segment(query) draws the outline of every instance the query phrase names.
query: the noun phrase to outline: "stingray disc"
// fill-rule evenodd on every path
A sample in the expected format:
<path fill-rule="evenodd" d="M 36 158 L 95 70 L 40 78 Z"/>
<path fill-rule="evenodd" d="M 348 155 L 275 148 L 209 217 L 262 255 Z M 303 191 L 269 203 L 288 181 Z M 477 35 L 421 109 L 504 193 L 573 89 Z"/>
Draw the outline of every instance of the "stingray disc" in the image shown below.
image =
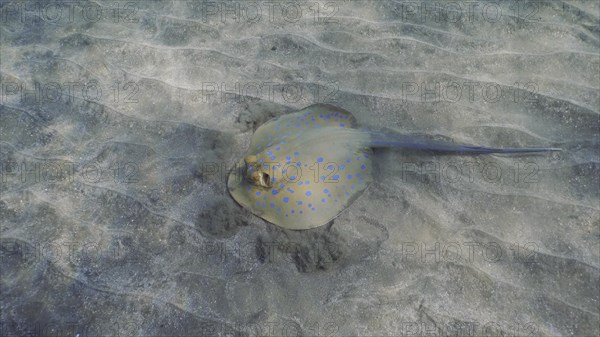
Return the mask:
<path fill-rule="evenodd" d="M 297 112 L 274 118 L 258 128 L 252 138 L 251 144 L 247 154 L 230 173 L 227 184 L 229 192 L 236 201 L 256 215 L 272 223 L 285 228 L 298 230 L 314 228 L 326 224 L 354 201 L 366 188 L 372 180 L 371 150 L 368 145 L 368 134 L 356 130 L 356 121 L 350 112 L 328 104 L 315 104 Z"/>

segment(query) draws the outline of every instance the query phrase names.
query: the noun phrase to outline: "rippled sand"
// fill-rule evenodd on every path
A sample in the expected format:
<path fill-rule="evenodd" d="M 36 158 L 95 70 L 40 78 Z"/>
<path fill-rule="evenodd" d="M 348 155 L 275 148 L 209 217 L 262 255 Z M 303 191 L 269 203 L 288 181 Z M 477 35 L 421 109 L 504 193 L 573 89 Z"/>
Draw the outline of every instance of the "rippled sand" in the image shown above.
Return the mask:
<path fill-rule="evenodd" d="M 593 1 L 435 3 L 384 1 L 297 2 L 284 8 L 266 2 L 244 3 L 99 1 L 89 3 L 3 2 L 0 41 L 2 94 L 0 107 L 2 319 L 2 335 L 23 335 L 34 330 L 47 335 L 136 335 L 153 336 L 246 334 L 250 336 L 416 336 L 427 335 L 593 336 L 600 334 L 599 107 L 599 6 Z M 449 137 L 459 142 L 491 146 L 556 146 L 564 152 L 531 156 L 444 156 L 412 151 L 376 151 L 375 183 L 354 204 L 326 227 L 300 232 L 282 230 L 241 209 L 225 191 L 226 171 L 244 154 L 253 130 L 270 118 L 319 102 L 331 102 L 353 112 L 363 126 Z"/>

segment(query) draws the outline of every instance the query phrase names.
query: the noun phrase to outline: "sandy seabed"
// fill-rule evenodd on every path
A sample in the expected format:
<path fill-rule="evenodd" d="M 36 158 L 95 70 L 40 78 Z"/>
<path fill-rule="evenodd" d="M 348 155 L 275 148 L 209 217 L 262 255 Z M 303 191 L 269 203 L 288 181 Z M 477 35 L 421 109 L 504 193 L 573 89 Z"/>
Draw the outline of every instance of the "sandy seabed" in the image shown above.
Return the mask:
<path fill-rule="evenodd" d="M 600 104 L 599 4 L 594 1 L 548 1 L 424 2 L 414 1 L 249 2 L 121 1 L 89 2 L 1 1 L 0 49 L 1 271 L 1 331 L 3 336 L 205 336 L 597 336 L 600 332 L 599 108 Z M 551 146 L 564 148 L 563 152 L 528 156 L 441 156 L 426 152 L 378 150 L 375 154 L 375 181 L 359 199 L 327 225 L 310 231 L 288 231 L 272 225 L 236 205 L 224 186 L 228 169 L 244 155 L 254 130 L 268 119 L 320 102 L 332 103 L 352 112 L 364 127 L 431 134 L 464 143 L 491 146 Z"/>

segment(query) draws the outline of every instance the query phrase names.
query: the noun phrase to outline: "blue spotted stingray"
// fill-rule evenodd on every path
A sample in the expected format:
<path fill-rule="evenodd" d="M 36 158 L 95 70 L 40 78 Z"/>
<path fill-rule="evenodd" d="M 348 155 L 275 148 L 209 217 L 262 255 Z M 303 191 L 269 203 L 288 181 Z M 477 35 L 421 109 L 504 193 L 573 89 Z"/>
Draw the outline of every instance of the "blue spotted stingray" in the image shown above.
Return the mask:
<path fill-rule="evenodd" d="M 401 147 L 476 154 L 541 152 L 559 150 L 554 148 L 495 148 L 465 145 L 428 140 L 421 138 L 358 129 L 355 117 L 349 111 L 327 104 L 315 104 L 299 111 L 272 119 L 258 128 L 252 138 L 248 154 L 238 164 L 229 176 L 227 185 L 231 195 L 238 203 L 256 215 L 276 225 L 289 229 L 300 230 L 314 228 L 326 224 L 352 203 L 367 187 L 372 180 L 372 147 Z"/>

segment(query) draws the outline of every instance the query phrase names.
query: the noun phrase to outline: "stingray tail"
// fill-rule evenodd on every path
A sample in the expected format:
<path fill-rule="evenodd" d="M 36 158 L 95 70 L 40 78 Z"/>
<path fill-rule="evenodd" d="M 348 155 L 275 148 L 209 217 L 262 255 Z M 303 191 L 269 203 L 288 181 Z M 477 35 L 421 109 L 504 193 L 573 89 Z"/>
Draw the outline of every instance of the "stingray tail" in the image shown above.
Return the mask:
<path fill-rule="evenodd" d="M 535 153 L 555 151 L 561 151 L 561 149 L 548 147 L 540 148 L 502 148 L 478 146 L 462 144 L 458 144 L 450 142 L 429 139 L 422 136 L 412 136 L 398 135 L 386 133 L 371 133 L 371 137 L 370 146 L 376 148 L 403 148 L 435 151 L 444 152 L 472 154 L 508 154 L 531 153 Z"/>

